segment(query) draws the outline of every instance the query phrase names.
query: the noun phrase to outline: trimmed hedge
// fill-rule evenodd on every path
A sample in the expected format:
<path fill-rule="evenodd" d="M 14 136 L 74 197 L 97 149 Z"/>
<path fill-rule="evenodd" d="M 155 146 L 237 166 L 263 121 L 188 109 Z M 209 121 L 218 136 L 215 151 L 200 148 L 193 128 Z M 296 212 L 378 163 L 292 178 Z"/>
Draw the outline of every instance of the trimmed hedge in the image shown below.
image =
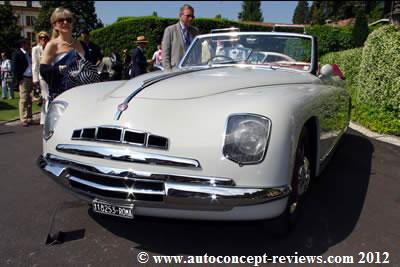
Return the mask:
<path fill-rule="evenodd" d="M 359 101 L 370 105 L 385 111 L 393 113 L 400 118 L 400 27 L 389 25 L 380 28 L 371 33 L 365 43 L 360 68 L 357 84 Z"/>
<path fill-rule="evenodd" d="M 106 27 L 95 30 L 91 32 L 92 40 L 102 48 L 105 55 L 109 54 L 111 48 L 115 48 L 118 52 L 126 48 L 130 51 L 135 47 L 135 38 L 140 35 L 145 35 L 149 42 L 145 50 L 146 57 L 150 58 L 155 50 L 157 45 L 161 42 L 164 30 L 168 26 L 177 23 L 178 18 L 164 18 L 149 16 L 145 17 L 119 17 L 116 22 Z M 353 48 L 351 37 L 351 27 L 338 28 L 330 26 L 321 26 L 318 25 L 306 27 L 306 33 L 314 35 L 318 38 L 319 48 L 319 56 L 329 52 L 343 50 Z M 222 19 L 216 19 L 198 18 L 194 20 L 193 25 L 198 28 L 201 34 L 208 33 L 213 29 L 233 27 L 237 27 L 244 31 L 272 31 L 272 27 L 239 22 Z M 290 28 L 280 27 L 276 30 L 284 32 L 295 32 L 302 33 L 304 29 L 298 28 Z"/>
<path fill-rule="evenodd" d="M 315 25 L 306 28 L 306 32 L 317 37 L 318 41 L 318 51 L 320 56 L 321 56 L 329 52 L 340 51 L 350 49 L 355 47 L 352 40 L 352 27 L 335 27 L 327 25 Z"/>
<path fill-rule="evenodd" d="M 393 26 L 385 26 L 378 29 L 369 35 L 364 48 L 359 48 L 338 52 L 328 53 L 320 58 L 321 63 L 325 64 L 332 63 L 336 63 L 343 72 L 346 78 L 346 87 L 351 92 L 353 109 L 352 112 L 352 120 L 357 122 L 370 129 L 377 132 L 396 135 L 400 136 L 400 103 L 399 99 L 400 93 L 400 29 Z"/>

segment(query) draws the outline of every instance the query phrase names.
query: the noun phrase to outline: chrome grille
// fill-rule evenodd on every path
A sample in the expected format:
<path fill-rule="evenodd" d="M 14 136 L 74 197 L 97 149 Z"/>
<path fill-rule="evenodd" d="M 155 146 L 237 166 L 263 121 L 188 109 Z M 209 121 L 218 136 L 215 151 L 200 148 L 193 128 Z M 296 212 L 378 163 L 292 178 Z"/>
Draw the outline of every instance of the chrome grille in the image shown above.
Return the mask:
<path fill-rule="evenodd" d="M 128 178 L 105 175 L 94 173 L 72 168 L 68 168 L 68 177 L 70 186 L 76 189 L 84 191 L 90 194 L 111 198 L 126 200 L 153 201 L 160 202 L 164 200 L 165 190 L 163 181 L 157 180 L 152 180 L 136 178 Z"/>
<path fill-rule="evenodd" d="M 138 131 L 124 128 L 109 126 L 100 126 L 98 127 L 94 127 L 79 129 L 73 131 L 71 139 L 74 140 L 99 141 L 100 142 L 112 142 L 121 143 L 145 147 L 149 147 L 154 148 L 163 149 L 167 150 L 169 143 L 167 138 L 145 132 Z"/>

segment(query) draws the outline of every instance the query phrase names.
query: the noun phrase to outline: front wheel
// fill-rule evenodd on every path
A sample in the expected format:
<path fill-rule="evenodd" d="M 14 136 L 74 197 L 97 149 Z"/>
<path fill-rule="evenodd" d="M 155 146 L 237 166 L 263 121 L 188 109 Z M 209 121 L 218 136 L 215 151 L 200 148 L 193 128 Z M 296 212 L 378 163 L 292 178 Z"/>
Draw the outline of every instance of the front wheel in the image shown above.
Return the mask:
<path fill-rule="evenodd" d="M 303 129 L 300 135 L 295 155 L 295 159 L 292 177 L 291 186 L 292 191 L 291 191 L 285 211 L 278 217 L 269 221 L 271 224 L 271 229 L 273 233 L 280 237 L 287 236 L 294 227 L 302 207 L 302 201 L 309 188 L 312 176 L 312 166 L 310 161 L 311 157 L 309 134 L 306 128 Z"/>

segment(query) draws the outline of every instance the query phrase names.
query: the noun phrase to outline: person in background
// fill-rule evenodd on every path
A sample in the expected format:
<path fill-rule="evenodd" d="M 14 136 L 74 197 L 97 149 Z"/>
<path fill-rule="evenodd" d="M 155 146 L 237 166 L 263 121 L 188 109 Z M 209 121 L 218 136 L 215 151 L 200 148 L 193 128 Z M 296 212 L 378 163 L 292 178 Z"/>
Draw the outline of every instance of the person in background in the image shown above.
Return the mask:
<path fill-rule="evenodd" d="M 176 67 L 182 58 L 185 52 L 196 35 L 198 35 L 198 30 L 191 26 L 194 18 L 194 11 L 193 7 L 185 3 L 180 9 L 179 18 L 179 22 L 173 25 L 167 27 L 164 32 L 162 43 L 163 59 L 163 66 L 166 70 L 170 70 Z"/>
<path fill-rule="evenodd" d="M 45 115 L 47 111 L 47 103 L 49 92 L 48 85 L 40 74 L 40 63 L 42 56 L 44 50 L 46 45 L 49 40 L 49 35 L 46 31 L 42 31 L 37 34 L 37 45 L 32 48 L 32 74 L 34 87 L 40 88 L 41 98 L 42 102 L 41 109 L 40 124 L 44 124 Z"/>
<path fill-rule="evenodd" d="M 103 55 L 100 48 L 96 44 L 91 41 L 89 32 L 86 30 L 82 30 L 80 34 L 83 41 L 87 46 L 89 49 L 89 55 L 87 56 L 88 60 L 92 62 L 94 65 L 99 66 L 99 65 L 102 61 L 103 57 Z"/>
<path fill-rule="evenodd" d="M 19 47 L 12 55 L 12 69 L 15 81 L 18 84 L 20 97 L 19 104 L 19 111 L 20 119 L 22 126 L 26 127 L 33 123 L 32 116 L 32 93 L 33 89 L 32 74 L 31 48 L 28 40 L 23 39 L 19 41 Z"/>
<path fill-rule="evenodd" d="M 115 48 L 112 48 L 109 56 L 112 63 L 113 67 L 119 63 L 120 63 L 120 58 L 118 53 L 117 53 Z"/>
<path fill-rule="evenodd" d="M 128 49 L 124 48 L 126 49 L 123 49 L 122 58 L 122 62 L 123 66 L 122 71 L 122 79 L 129 79 L 130 75 L 131 63 L 131 57 L 128 52 Z"/>
<path fill-rule="evenodd" d="M 152 66 L 162 66 L 162 45 L 160 44 L 158 45 L 157 46 L 157 50 L 154 52 L 151 60 L 150 63 L 154 65 Z"/>
<path fill-rule="evenodd" d="M 13 99 L 14 97 L 13 86 L 12 84 L 13 78 L 10 58 L 9 60 L 6 52 L 2 52 L 1 55 L 1 74 L 2 98 L 5 99 L 8 97 L 8 99 Z"/>
<path fill-rule="evenodd" d="M 147 72 L 146 67 L 147 69 L 147 63 L 148 63 L 144 55 L 144 49 L 146 45 L 148 42 L 145 38 L 145 36 L 138 36 L 136 42 L 137 46 L 134 50 L 133 48 L 132 57 L 132 61 L 131 78 L 138 76 Z"/>

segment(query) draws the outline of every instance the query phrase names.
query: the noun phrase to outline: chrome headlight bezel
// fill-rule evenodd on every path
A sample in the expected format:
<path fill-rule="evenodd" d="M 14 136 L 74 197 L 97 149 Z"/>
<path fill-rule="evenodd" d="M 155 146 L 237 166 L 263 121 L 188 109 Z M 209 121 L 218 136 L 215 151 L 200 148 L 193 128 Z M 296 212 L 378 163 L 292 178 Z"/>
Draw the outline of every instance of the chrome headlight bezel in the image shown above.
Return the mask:
<path fill-rule="evenodd" d="M 223 153 L 224 157 L 240 165 L 240 166 L 244 165 L 259 164 L 264 160 L 268 147 L 272 124 L 270 119 L 262 115 L 247 113 L 239 113 L 235 114 L 231 114 L 226 121 L 222 153 Z M 246 154 L 246 150 L 251 153 Z M 253 150 L 259 150 L 258 152 Z"/>
<path fill-rule="evenodd" d="M 43 137 L 46 141 L 50 139 L 53 135 L 57 124 L 60 118 L 63 114 L 68 106 L 68 102 L 62 101 L 57 100 L 52 102 L 49 106 L 48 111 L 46 114 L 45 121 L 43 129 Z"/>

